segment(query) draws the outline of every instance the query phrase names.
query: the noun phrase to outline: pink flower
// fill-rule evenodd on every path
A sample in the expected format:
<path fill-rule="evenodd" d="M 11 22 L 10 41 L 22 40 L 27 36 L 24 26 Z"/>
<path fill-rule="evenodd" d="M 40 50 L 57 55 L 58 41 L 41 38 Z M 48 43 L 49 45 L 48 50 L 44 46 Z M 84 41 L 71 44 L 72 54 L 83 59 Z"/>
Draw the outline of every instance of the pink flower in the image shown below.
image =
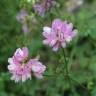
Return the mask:
<path fill-rule="evenodd" d="M 43 44 L 50 45 L 48 46 L 52 47 L 53 51 L 59 51 L 57 50 L 61 47 L 65 48 L 68 42 L 69 44 L 70 40 L 71 42 L 72 40 L 76 35 L 77 34 L 77 30 L 75 28 L 73 31 L 73 24 L 71 23 L 69 23 L 65 21 L 64 22 L 59 19 L 55 19 L 52 24 L 52 25 L 51 29 L 50 27 L 44 27 L 43 29 L 44 33 L 43 31 L 43 35 L 45 38 L 45 40 L 43 40 Z"/>
<path fill-rule="evenodd" d="M 39 15 L 43 17 L 47 11 L 51 11 L 51 8 L 55 6 L 56 4 L 55 0 L 44 0 L 44 2 L 40 3 L 42 4 L 38 3 L 34 4 L 33 7 L 34 11 Z"/>
<path fill-rule="evenodd" d="M 25 18 L 28 16 L 28 12 L 27 14 L 26 10 L 23 9 L 19 11 L 21 12 L 17 14 L 19 15 L 16 16 L 16 18 L 19 22 L 23 23 Z"/>
<path fill-rule="evenodd" d="M 22 29 L 25 34 L 28 34 L 26 33 L 30 32 L 30 28 L 28 26 L 27 22 L 27 18 L 29 15 L 26 10 L 22 9 L 21 9 L 19 13 L 18 13 L 16 17 L 17 21 L 19 21 L 22 25 Z"/>
<path fill-rule="evenodd" d="M 32 65 L 32 71 L 35 76 L 40 79 L 43 78 L 43 74 L 46 69 L 46 66 L 42 64 L 42 63 L 37 60 L 39 59 L 31 59 L 30 62 Z"/>
<path fill-rule="evenodd" d="M 35 4 L 33 7 L 34 11 L 37 13 L 39 13 L 37 14 L 43 17 L 45 13 L 45 9 L 43 5 L 41 4 Z"/>
<path fill-rule="evenodd" d="M 15 55 L 11 58 L 8 58 L 8 64 L 9 62 L 8 69 L 9 71 L 12 75 L 11 80 L 15 80 L 15 82 L 19 82 L 20 81 L 25 82 L 27 79 L 31 79 L 31 75 L 32 73 L 38 78 L 42 78 L 43 76 L 43 75 L 44 72 L 46 68 L 41 62 L 40 63 L 38 59 L 29 59 L 28 61 L 28 56 L 29 52 L 27 47 L 23 47 L 22 49 L 18 48 L 14 54 Z"/>

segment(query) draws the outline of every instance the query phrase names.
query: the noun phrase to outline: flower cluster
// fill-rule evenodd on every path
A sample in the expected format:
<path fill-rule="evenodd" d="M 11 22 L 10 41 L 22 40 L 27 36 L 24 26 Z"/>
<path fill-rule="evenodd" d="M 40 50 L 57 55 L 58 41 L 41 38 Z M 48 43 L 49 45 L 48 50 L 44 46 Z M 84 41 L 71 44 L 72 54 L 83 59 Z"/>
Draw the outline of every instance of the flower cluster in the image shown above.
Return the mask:
<path fill-rule="evenodd" d="M 55 0 L 45 0 L 44 2 L 40 4 L 38 3 L 34 4 L 33 8 L 36 13 L 38 13 L 38 15 L 43 16 L 44 16 L 45 12 L 47 11 L 56 4 Z"/>
<path fill-rule="evenodd" d="M 67 44 L 68 43 L 76 36 L 77 32 L 77 30 L 75 29 L 73 29 L 73 24 L 71 23 L 66 22 L 68 21 L 62 21 L 59 19 L 55 19 L 52 24 L 52 25 L 51 29 L 50 27 L 44 27 L 43 29 L 44 33 L 43 31 L 43 35 L 45 38 L 45 40 L 43 40 L 43 44 L 50 45 L 48 46 L 52 47 L 53 51 L 59 51 L 57 50 L 61 47 L 65 48 Z"/>
<path fill-rule="evenodd" d="M 12 57 L 13 58 L 8 58 L 9 66 L 8 64 L 8 69 L 11 74 L 12 74 L 11 80 L 15 80 L 15 82 L 23 81 L 21 82 L 23 82 L 27 80 L 27 79 L 31 79 L 31 74 L 32 74 L 38 78 L 42 78 L 43 76 L 44 71 L 46 70 L 46 66 L 41 63 L 37 58 L 31 59 L 28 60 L 28 56 L 29 52 L 27 47 L 23 47 L 22 49 L 18 48 Z"/>
<path fill-rule="evenodd" d="M 24 33 L 28 33 L 30 31 L 27 24 L 26 19 L 28 17 L 28 13 L 26 12 L 27 11 L 23 9 L 19 12 L 21 13 L 17 13 L 19 14 L 16 16 L 17 21 L 19 21 L 22 25 L 22 29 Z"/>
<path fill-rule="evenodd" d="M 38 3 L 34 5 L 33 8 L 36 13 L 38 13 L 38 15 L 43 16 L 44 16 L 45 12 L 45 9 L 43 5 L 42 4 L 38 4 Z"/>

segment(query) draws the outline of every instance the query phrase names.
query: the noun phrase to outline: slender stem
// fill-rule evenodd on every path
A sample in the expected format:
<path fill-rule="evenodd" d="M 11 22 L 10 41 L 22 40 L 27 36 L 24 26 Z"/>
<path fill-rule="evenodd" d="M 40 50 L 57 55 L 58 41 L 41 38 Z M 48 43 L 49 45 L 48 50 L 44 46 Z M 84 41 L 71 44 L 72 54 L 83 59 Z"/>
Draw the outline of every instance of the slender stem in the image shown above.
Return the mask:
<path fill-rule="evenodd" d="M 42 76 L 54 77 L 56 77 L 56 75 L 49 75 L 45 74 Z"/>
<path fill-rule="evenodd" d="M 69 74 L 68 69 L 68 64 L 65 53 L 65 50 L 63 48 L 63 53 L 65 64 L 66 69 L 65 67 L 66 71 L 67 76 Z"/>
<path fill-rule="evenodd" d="M 60 75 L 58 74 L 59 75 L 55 74 L 57 75 L 53 74 L 49 74 L 51 75 L 47 74 L 42 75 L 44 76 L 48 77 L 46 76 L 51 77 L 58 77 Z M 66 74 L 63 75 L 66 76 Z"/>

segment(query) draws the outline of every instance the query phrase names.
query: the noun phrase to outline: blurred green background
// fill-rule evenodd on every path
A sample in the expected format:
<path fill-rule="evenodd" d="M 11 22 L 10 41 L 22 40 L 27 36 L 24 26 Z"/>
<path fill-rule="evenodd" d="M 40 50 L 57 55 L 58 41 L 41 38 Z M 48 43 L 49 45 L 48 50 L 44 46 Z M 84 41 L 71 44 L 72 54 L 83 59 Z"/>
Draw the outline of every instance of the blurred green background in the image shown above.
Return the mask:
<path fill-rule="evenodd" d="M 82 5 L 78 6 L 75 4 L 71 2 L 74 0 L 57 0 L 56 2 L 58 3 L 58 7 L 54 8 L 52 8 L 52 12 L 47 12 L 44 17 L 41 17 L 34 13 L 35 12 L 31 9 L 31 5 L 32 4 L 24 2 L 27 0 L 0 0 L 0 96 L 96 96 L 96 0 L 84 0 L 84 2 Z M 43 77 L 45 78 L 41 80 L 35 79 L 37 78 L 32 77 L 32 80 L 28 80 L 24 83 L 14 83 L 16 82 L 10 80 L 11 75 L 9 73 L 7 68 L 8 64 L 8 58 L 12 56 L 16 49 L 16 48 L 26 46 L 29 48 L 30 52 L 30 57 L 34 57 L 35 56 L 40 55 L 40 60 L 47 66 L 47 70 L 46 73 L 49 74 L 56 74 L 55 72 L 60 70 L 61 68 L 62 70 L 62 65 L 60 65 L 61 60 L 62 62 L 62 57 L 59 61 L 57 58 L 58 53 L 56 53 L 52 52 L 51 48 L 45 47 L 42 43 L 43 38 L 42 34 L 42 30 L 43 26 L 48 25 L 50 25 L 52 20 L 56 19 L 54 18 L 60 18 L 63 20 L 67 20 L 75 25 L 74 27 L 78 29 L 78 35 L 72 42 L 68 47 L 66 50 L 66 54 L 71 57 L 70 61 L 71 67 L 70 74 L 71 72 L 73 76 L 80 84 L 77 83 L 73 81 L 69 81 L 61 75 L 59 75 L 55 77 Z M 16 19 L 16 17 L 23 5 L 27 8 L 28 8 L 28 12 L 33 15 L 35 20 L 36 18 L 36 22 L 37 23 L 33 24 L 30 19 L 30 26 L 31 30 L 26 36 L 22 30 L 22 24 L 19 23 Z M 70 12 L 66 9 L 72 9 L 72 5 L 77 10 L 75 11 Z M 56 69 L 57 66 L 57 71 Z"/>

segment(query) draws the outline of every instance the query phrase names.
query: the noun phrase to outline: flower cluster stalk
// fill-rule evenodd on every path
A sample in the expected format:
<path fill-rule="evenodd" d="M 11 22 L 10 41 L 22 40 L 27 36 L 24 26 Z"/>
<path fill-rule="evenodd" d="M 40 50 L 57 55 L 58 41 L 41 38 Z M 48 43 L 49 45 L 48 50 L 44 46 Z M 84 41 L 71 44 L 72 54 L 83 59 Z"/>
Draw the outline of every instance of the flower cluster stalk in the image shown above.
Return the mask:
<path fill-rule="evenodd" d="M 66 74 L 68 77 L 69 73 L 68 66 L 68 62 L 66 57 L 65 50 L 63 48 L 63 53 L 65 65 Z"/>

